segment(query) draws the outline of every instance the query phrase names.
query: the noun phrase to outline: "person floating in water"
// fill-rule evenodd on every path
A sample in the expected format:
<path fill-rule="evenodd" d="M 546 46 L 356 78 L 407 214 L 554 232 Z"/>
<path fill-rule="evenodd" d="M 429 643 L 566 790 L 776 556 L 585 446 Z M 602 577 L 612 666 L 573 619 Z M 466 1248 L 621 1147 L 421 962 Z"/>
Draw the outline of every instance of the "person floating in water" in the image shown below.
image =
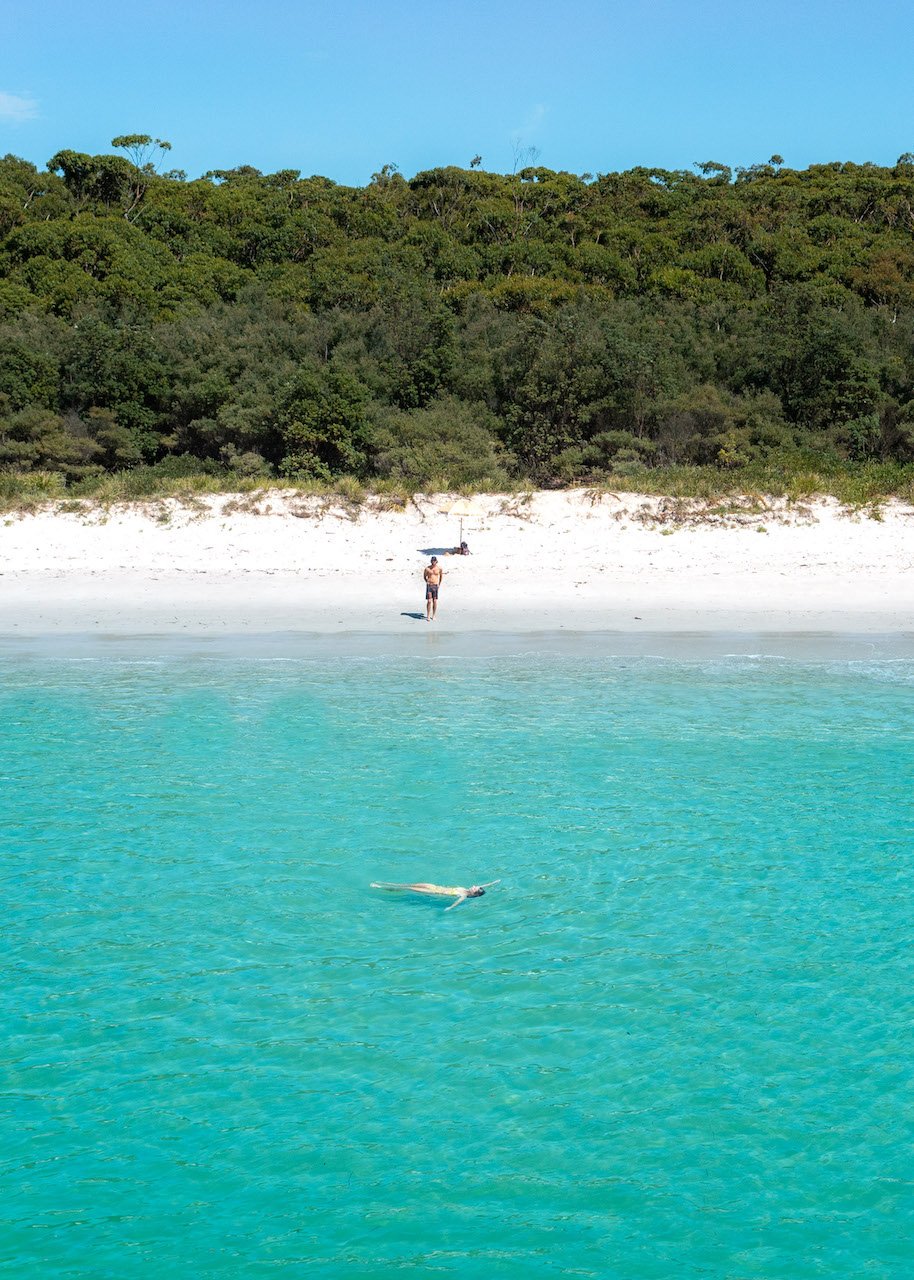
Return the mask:
<path fill-rule="evenodd" d="M 436 556 L 432 555 L 430 564 L 424 568 L 424 580 L 426 584 L 426 615 L 427 621 L 435 620 L 437 609 L 438 593 L 444 573 Z"/>
<path fill-rule="evenodd" d="M 486 888 L 501 882 L 497 880 L 483 885 L 474 885 L 468 888 L 457 886 L 442 886 L 427 882 L 421 882 L 405 884 L 398 884 L 382 882 L 372 882 L 370 887 L 390 891 L 406 891 L 431 896 L 452 897 L 456 899 L 446 910 L 453 909 L 469 898 L 484 896 Z"/>

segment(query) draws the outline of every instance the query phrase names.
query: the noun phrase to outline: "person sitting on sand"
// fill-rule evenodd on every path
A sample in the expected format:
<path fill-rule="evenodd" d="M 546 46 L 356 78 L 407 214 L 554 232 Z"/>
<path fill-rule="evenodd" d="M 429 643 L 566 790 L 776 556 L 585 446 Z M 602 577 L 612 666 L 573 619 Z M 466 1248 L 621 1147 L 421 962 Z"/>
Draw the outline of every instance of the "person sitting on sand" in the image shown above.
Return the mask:
<path fill-rule="evenodd" d="M 395 884 L 383 882 L 372 882 L 370 887 L 390 891 L 407 891 L 430 896 L 455 897 L 455 901 L 445 910 L 451 910 L 458 906 L 467 899 L 485 895 L 485 889 L 501 881 L 496 880 L 482 885 L 474 885 L 468 888 L 457 886 L 442 886 L 427 882 L 419 882 L 408 884 Z"/>
<path fill-rule="evenodd" d="M 466 541 L 462 541 L 459 546 L 452 549 L 446 552 L 447 555 L 458 555 L 465 556 L 470 554 L 470 550 Z"/>
<path fill-rule="evenodd" d="M 426 584 L 426 616 L 428 622 L 435 619 L 437 610 L 438 592 L 444 573 L 438 562 L 437 557 L 433 555 L 430 564 L 424 568 L 424 580 Z"/>

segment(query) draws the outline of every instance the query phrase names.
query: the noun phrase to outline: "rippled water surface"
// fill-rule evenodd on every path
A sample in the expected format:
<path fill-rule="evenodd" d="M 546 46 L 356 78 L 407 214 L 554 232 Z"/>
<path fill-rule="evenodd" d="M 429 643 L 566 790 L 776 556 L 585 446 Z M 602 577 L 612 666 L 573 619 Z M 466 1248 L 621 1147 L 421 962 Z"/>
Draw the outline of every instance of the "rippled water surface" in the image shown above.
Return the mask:
<path fill-rule="evenodd" d="M 321 656 L 269 661 L 231 655 L 8 659 L 0 685 L 3 937 L 0 1193 L 0 1269 L 20 1277 L 424 1276 L 685 1278 L 908 1277 L 914 1273 L 912 1124 L 914 663 L 907 661 L 674 660 L 602 655 L 596 643 L 588 651 L 451 658 Z M 460 909 L 371 891 L 370 880 L 496 880 L 503 883 Z"/>

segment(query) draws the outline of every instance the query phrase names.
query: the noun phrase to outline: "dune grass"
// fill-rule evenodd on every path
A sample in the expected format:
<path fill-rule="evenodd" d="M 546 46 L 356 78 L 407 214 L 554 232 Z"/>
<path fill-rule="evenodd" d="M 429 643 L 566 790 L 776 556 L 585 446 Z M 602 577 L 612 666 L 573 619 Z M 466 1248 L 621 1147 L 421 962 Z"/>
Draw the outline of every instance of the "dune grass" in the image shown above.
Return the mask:
<path fill-rule="evenodd" d="M 817 497 L 832 497 L 848 507 L 861 507 L 893 498 L 914 503 L 914 464 L 868 462 L 843 466 L 788 466 L 782 463 L 755 464 L 736 470 L 723 470 L 713 467 L 667 467 L 644 471 L 633 477 L 609 476 L 599 482 L 597 487 L 615 492 L 639 493 L 647 495 L 719 501 L 731 497 L 776 497 L 798 502 Z"/>
<path fill-rule="evenodd" d="M 404 508 L 414 495 L 399 482 L 343 476 L 331 481 L 288 482 L 244 475 L 228 470 L 186 471 L 159 464 L 67 482 L 59 472 L 0 472 L 0 511 L 27 513 L 54 502 L 62 511 L 77 511 L 86 503 L 106 505 L 172 499 L 190 504 L 204 497 L 225 494 L 251 495 L 250 510 L 258 500 L 278 491 L 308 497 L 321 497 L 357 510 L 369 501 L 383 509 Z M 623 492 L 715 503 L 738 497 L 754 499 L 779 498 L 799 502 L 827 495 L 852 508 L 872 507 L 892 498 L 914 503 L 914 464 L 873 462 L 832 466 L 817 459 L 812 466 L 769 461 L 730 471 L 713 467 L 675 466 L 641 470 L 635 475 L 608 474 L 590 479 L 585 486 L 595 492 Z M 479 487 L 476 492 L 530 493 L 536 486 L 527 480 L 519 480 L 508 486 Z M 426 493 L 455 491 L 446 476 L 431 477 L 421 490 Z"/>

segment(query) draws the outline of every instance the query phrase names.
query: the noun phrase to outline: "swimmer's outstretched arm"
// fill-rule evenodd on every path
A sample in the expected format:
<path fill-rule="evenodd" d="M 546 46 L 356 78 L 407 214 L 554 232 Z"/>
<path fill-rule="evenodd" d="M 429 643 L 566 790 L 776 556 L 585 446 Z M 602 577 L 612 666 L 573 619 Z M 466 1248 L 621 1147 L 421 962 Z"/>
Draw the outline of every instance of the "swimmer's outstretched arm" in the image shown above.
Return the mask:
<path fill-rule="evenodd" d="M 457 897 L 457 899 L 444 910 L 449 911 L 455 908 L 465 901 L 466 901 L 468 895 L 462 894 Z"/>

